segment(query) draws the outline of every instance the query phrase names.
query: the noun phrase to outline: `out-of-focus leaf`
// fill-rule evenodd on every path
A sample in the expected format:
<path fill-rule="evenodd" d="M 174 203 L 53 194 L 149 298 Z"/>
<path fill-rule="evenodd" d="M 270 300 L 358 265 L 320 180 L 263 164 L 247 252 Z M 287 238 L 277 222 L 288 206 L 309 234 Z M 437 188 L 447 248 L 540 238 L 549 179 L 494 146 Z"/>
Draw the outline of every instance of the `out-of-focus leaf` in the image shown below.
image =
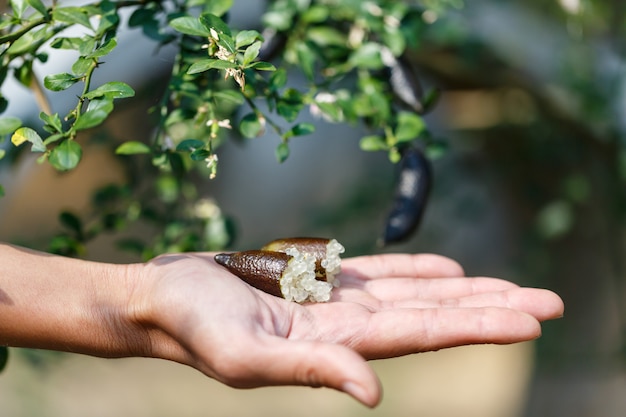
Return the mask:
<path fill-rule="evenodd" d="M 18 146 L 25 142 L 30 142 L 32 145 L 31 150 L 34 152 L 45 152 L 46 148 L 40 136 L 37 132 L 30 128 L 26 127 L 21 127 L 14 132 L 11 138 L 11 142 L 16 146 Z"/>
<path fill-rule="evenodd" d="M 117 154 L 123 155 L 146 154 L 151 152 L 150 147 L 143 143 L 138 141 L 128 141 L 118 146 L 115 152 Z"/>
<path fill-rule="evenodd" d="M 48 159 L 54 168 L 60 171 L 67 171 L 75 168 L 81 160 L 82 154 L 82 148 L 75 140 L 66 140 L 52 150 Z"/>

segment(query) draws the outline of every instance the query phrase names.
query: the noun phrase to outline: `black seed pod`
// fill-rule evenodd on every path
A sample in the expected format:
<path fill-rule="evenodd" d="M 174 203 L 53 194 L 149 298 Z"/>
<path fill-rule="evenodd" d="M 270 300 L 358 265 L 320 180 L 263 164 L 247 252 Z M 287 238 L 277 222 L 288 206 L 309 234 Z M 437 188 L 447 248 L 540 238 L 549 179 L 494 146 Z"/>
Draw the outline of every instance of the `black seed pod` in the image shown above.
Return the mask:
<path fill-rule="evenodd" d="M 407 58 L 403 55 L 396 57 L 388 49 L 384 49 L 382 55 L 383 62 L 389 70 L 389 82 L 393 93 L 396 99 L 404 106 L 418 113 L 424 113 L 424 94 L 422 86 L 419 79 Z"/>
<path fill-rule="evenodd" d="M 419 149 L 412 147 L 404 148 L 400 168 L 400 173 L 392 208 L 388 215 L 382 241 L 383 245 L 401 242 L 411 237 L 418 227 L 427 203 L 432 181 L 432 176 L 430 163 Z"/>

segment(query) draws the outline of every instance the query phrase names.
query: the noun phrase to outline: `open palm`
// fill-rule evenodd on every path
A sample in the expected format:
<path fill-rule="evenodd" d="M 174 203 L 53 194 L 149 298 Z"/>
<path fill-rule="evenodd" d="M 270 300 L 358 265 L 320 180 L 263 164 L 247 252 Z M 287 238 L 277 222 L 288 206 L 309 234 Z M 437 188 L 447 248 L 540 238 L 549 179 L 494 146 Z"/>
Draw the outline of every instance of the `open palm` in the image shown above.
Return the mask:
<path fill-rule="evenodd" d="M 364 359 L 386 358 L 468 344 L 489 343 L 511 343 L 534 339 L 541 334 L 540 321 L 562 316 L 563 304 L 558 296 L 548 290 L 524 288 L 503 280 L 491 278 L 466 278 L 457 263 L 441 256 L 400 254 L 359 257 L 343 260 L 340 287 L 334 290 L 331 302 L 299 305 L 261 292 L 249 286 L 214 262 L 211 254 L 183 254 L 158 257 L 148 265 L 143 296 L 150 301 L 141 322 L 150 338 L 150 355 L 185 363 L 226 384 L 242 388 L 272 385 L 296 385 L 326 386 L 347 392 L 365 404 L 373 407 L 381 400 L 378 379 Z"/>

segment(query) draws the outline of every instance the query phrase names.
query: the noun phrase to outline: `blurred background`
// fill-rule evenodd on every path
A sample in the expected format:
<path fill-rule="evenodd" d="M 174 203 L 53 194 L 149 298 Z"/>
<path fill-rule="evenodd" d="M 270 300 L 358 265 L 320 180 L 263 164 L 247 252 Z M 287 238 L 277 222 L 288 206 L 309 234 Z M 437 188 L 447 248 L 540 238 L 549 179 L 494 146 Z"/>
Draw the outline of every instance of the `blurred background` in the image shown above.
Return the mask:
<path fill-rule="evenodd" d="M 144 359 L 106 360 L 14 349 L 8 366 L 0 376 L 0 408 L 2 416 L 243 416 L 280 415 L 469 417 L 560 416 L 622 416 L 626 414 L 624 275 L 626 192 L 626 139 L 625 4 L 619 0 L 472 0 L 442 17 L 433 12 L 423 17 L 430 23 L 410 57 L 425 85 L 443 90 L 435 110 L 426 117 L 430 130 L 448 144 L 445 152 L 434 161 L 434 189 L 419 232 L 408 242 L 382 250 L 376 244 L 391 202 L 397 172 L 384 153 L 359 152 L 359 128 L 327 123 L 304 113 L 302 119 L 316 123 L 318 132 L 292 142 L 290 159 L 278 165 L 273 154 L 278 141 L 269 134 L 253 140 L 231 140 L 219 148 L 220 170 L 217 179 L 200 181 L 198 197 L 224 218 L 235 233 L 232 249 L 252 248 L 279 236 L 318 235 L 335 237 L 346 246 L 348 256 L 385 251 L 440 253 L 460 261 L 469 275 L 498 276 L 525 285 L 550 288 L 564 297 L 566 318 L 545 324 L 540 341 L 512 346 L 472 346 L 372 363 L 383 380 L 386 395 L 380 408 L 368 410 L 335 392 L 302 388 L 271 388 L 246 391 L 231 390 L 179 365 Z M 69 174 L 59 174 L 25 154 L 4 164 L 0 176 L 7 195 L 0 200 L 0 239 L 42 249 L 63 227 L 57 216 L 61 210 L 87 215 L 93 208 L 93 190 L 127 181 L 126 161 L 113 156 L 110 144 L 98 139 L 98 131 L 91 136 L 80 167 Z M 115 51 L 117 59 L 140 54 L 142 67 L 130 68 L 112 65 L 105 68 L 135 88 L 139 96 L 119 110 L 103 129 L 140 141 L 153 129 L 146 110 L 158 99 L 158 89 L 174 53 L 133 40 Z M 85 258 L 114 262 L 136 262 L 141 258 L 119 248 L 120 234 L 140 234 L 147 238 L 156 231 L 149 225 L 138 225 L 117 234 L 114 228 L 88 243 Z M 232 17 L 235 26 L 256 27 L 264 5 L 235 1 Z M 38 111 L 28 91 L 17 84 L 2 91 L 3 95 L 16 98 L 9 111 L 23 116 Z"/>

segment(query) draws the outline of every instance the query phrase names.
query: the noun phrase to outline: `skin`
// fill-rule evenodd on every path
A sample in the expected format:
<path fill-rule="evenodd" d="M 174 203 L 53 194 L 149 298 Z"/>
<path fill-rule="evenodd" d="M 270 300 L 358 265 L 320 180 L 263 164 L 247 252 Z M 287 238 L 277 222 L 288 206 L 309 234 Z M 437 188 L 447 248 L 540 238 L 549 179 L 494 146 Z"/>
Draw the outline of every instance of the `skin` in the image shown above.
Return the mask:
<path fill-rule="evenodd" d="M 506 344 L 535 339 L 541 335 L 540 321 L 563 316 L 563 303 L 557 295 L 547 290 L 522 288 L 504 280 L 489 278 L 466 278 L 461 267 L 450 259 L 435 255 L 378 255 L 344 260 L 340 288 L 334 290 L 332 302 L 303 305 L 292 303 L 254 289 L 217 264 L 211 253 L 164 255 L 144 264 L 118 265 L 82 261 L 49 255 L 7 245 L 0 246 L 0 344 L 60 350 L 105 357 L 145 356 L 170 360 L 191 366 L 211 377 L 233 387 L 246 388 L 274 385 L 326 386 L 348 393 L 367 406 L 374 407 L 381 399 L 381 384 L 365 360 L 391 357 L 467 344 L 490 343 Z"/>

